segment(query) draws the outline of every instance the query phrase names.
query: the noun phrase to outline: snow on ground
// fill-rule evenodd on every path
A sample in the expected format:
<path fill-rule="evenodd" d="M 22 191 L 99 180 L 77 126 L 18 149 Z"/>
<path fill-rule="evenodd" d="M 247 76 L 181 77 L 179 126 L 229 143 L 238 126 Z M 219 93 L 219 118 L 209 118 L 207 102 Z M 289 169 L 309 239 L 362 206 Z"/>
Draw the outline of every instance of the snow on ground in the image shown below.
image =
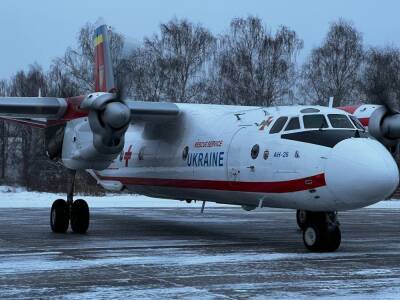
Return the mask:
<path fill-rule="evenodd" d="M 131 194 L 108 194 L 104 196 L 76 196 L 75 199 L 82 198 L 86 200 L 90 207 L 98 208 L 107 207 L 177 207 L 192 208 L 201 207 L 202 203 L 201 201 L 193 202 L 189 204 L 183 201 L 155 198 Z M 51 207 L 54 200 L 61 198 L 66 198 L 66 194 L 45 193 L 28 191 L 21 187 L 0 186 L 0 208 L 36 208 Z M 370 206 L 367 208 L 377 208 L 400 209 L 400 200 L 394 199 L 393 200 L 383 201 Z M 229 207 L 229 205 L 218 204 L 210 202 L 205 205 L 208 207 Z"/>
<path fill-rule="evenodd" d="M 390 200 L 382 201 L 372 205 L 367 208 L 379 208 L 396 209 L 400 209 L 400 199 L 392 199 Z"/>
<path fill-rule="evenodd" d="M 129 194 L 110 194 L 103 196 L 75 196 L 75 199 L 83 198 L 88 202 L 89 206 L 94 208 L 111 207 L 177 207 L 192 208 L 201 207 L 202 203 L 201 201 L 193 202 L 189 204 L 184 201 L 164 199 L 154 198 L 139 195 Z M 45 193 L 28 191 L 21 187 L 0 186 L 0 208 L 36 208 L 51 207 L 53 201 L 60 198 L 65 199 L 67 195 L 63 194 Z M 227 205 L 212 203 L 207 203 L 206 207 L 227 207 Z"/>

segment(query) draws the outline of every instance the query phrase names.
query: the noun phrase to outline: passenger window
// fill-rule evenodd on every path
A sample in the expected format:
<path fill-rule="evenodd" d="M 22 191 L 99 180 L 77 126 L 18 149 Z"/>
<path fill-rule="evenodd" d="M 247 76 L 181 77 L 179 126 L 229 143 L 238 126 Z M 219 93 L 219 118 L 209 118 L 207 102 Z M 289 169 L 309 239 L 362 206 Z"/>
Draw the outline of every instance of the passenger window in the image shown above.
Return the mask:
<path fill-rule="evenodd" d="M 340 114 L 328 114 L 328 118 L 333 128 L 350 128 L 354 129 L 354 127 L 346 115 Z"/>
<path fill-rule="evenodd" d="M 288 131 L 300 129 L 300 125 L 299 118 L 297 117 L 293 117 L 295 118 L 291 118 L 287 125 L 285 129 L 285 131 Z"/>
<path fill-rule="evenodd" d="M 303 116 L 304 127 L 308 129 L 313 128 L 328 128 L 328 125 L 324 115 L 319 114 L 317 115 L 307 115 Z"/>
<path fill-rule="evenodd" d="M 357 127 L 355 128 L 365 131 L 365 129 L 363 125 L 361 123 L 356 117 L 352 116 L 350 116 L 350 118 L 355 126 Z"/>
<path fill-rule="evenodd" d="M 288 119 L 288 117 L 279 117 L 275 122 L 270 131 L 270 134 L 272 134 L 280 132 L 286 123 Z"/>

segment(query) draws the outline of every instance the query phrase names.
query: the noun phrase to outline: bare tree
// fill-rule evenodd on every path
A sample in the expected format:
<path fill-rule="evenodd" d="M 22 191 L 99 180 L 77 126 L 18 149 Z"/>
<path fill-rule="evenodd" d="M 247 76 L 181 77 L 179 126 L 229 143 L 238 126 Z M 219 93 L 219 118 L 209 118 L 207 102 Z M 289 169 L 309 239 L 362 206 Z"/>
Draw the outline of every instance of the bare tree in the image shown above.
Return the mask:
<path fill-rule="evenodd" d="M 378 104 L 382 104 L 382 102 L 389 104 L 393 109 L 400 110 L 400 49 L 392 47 L 388 47 L 384 48 L 372 48 L 367 51 L 362 75 L 361 84 L 362 89 L 368 102 Z"/>
<path fill-rule="evenodd" d="M 296 78 L 296 57 L 303 44 L 294 31 L 282 26 L 273 34 L 263 25 L 261 19 L 249 15 L 247 19 L 240 18 L 232 20 L 229 34 L 221 36 L 219 51 L 215 64 L 217 74 L 214 81 L 218 84 L 213 89 L 219 91 L 219 98 L 221 102 L 235 104 L 268 106 L 274 103 L 279 103 L 290 94 Z"/>
<path fill-rule="evenodd" d="M 356 100 L 359 95 L 358 90 L 358 83 L 363 57 L 363 53 L 362 36 L 352 24 L 343 20 L 331 24 L 329 31 L 325 40 L 321 46 L 312 50 L 311 55 L 303 66 L 302 71 L 302 78 L 301 91 L 304 97 L 312 98 L 311 100 L 320 104 L 325 104 L 332 95 L 334 98 L 334 106 L 341 106 L 345 100 L 349 101 Z"/>
<path fill-rule="evenodd" d="M 200 25 L 195 25 L 187 20 L 180 20 L 174 19 L 167 23 L 160 26 L 161 31 L 160 35 L 155 35 L 151 38 L 146 38 L 142 47 L 137 48 L 131 56 L 131 73 L 134 86 L 134 92 L 143 99 L 156 101 L 163 100 L 177 102 L 196 102 L 201 96 L 202 91 L 199 86 L 204 78 L 202 72 L 206 62 L 210 56 L 215 42 L 213 35 L 205 28 Z"/>
<path fill-rule="evenodd" d="M 153 43 L 151 46 L 146 43 L 144 45 L 134 49 L 126 60 L 125 67 L 126 79 L 131 81 L 132 85 L 131 89 L 128 93 L 138 99 L 146 101 L 154 101 L 167 100 L 165 93 L 166 87 L 168 80 L 168 67 L 160 57 L 163 57 L 163 46 L 160 42 L 155 48 Z"/>
<path fill-rule="evenodd" d="M 66 71 L 61 64 L 54 62 L 51 66 L 47 74 L 48 93 L 47 94 L 48 96 L 63 97 L 69 97 L 81 94 L 83 92 L 82 88 L 72 76 L 69 72 Z"/>
<path fill-rule="evenodd" d="M 194 100 L 198 94 L 196 87 L 200 80 L 200 72 L 206 60 L 210 55 L 215 40 L 211 33 L 205 28 L 199 25 L 195 25 L 187 20 L 173 20 L 165 24 L 161 24 L 161 35 L 163 43 L 165 46 L 165 52 L 170 75 L 168 89 L 167 93 L 171 100 L 183 102 L 190 102 Z"/>
<path fill-rule="evenodd" d="M 9 93 L 9 86 L 7 80 L 0 80 L 0 96 L 7 96 Z"/>
<path fill-rule="evenodd" d="M 38 96 L 39 90 L 40 88 L 42 95 L 46 95 L 47 91 L 47 83 L 46 76 L 41 67 L 37 63 L 29 66 L 28 72 L 21 71 L 17 72 L 15 76 L 10 80 L 10 84 L 9 89 L 10 96 L 21 97 Z"/>
<path fill-rule="evenodd" d="M 31 128 L 26 126 L 11 126 L 10 124 L 8 131 L 12 138 L 8 141 L 8 152 L 17 153 L 21 151 L 23 168 L 22 171 L 22 178 L 27 187 L 29 187 L 32 179 L 38 178 L 36 170 L 40 170 L 40 161 L 43 160 L 44 154 L 44 134 L 38 129 Z M 21 71 L 17 72 L 15 76 L 10 80 L 10 86 L 9 88 L 11 96 L 21 97 L 38 96 L 39 90 L 41 90 L 42 95 L 46 97 L 47 91 L 47 80 L 46 75 L 40 66 L 36 64 L 30 66 L 28 72 Z M 14 156 L 14 159 L 18 160 L 19 156 Z"/>
<path fill-rule="evenodd" d="M 7 136 L 6 125 L 4 121 L 0 119 L 0 160 L 1 158 L 0 165 L 1 163 L 0 172 L 0 180 L 4 180 L 5 176 L 6 164 L 6 156 L 7 150 L 6 152 L 7 142 Z M 8 94 L 8 84 L 6 80 L 0 80 L 0 96 L 7 96 Z"/>

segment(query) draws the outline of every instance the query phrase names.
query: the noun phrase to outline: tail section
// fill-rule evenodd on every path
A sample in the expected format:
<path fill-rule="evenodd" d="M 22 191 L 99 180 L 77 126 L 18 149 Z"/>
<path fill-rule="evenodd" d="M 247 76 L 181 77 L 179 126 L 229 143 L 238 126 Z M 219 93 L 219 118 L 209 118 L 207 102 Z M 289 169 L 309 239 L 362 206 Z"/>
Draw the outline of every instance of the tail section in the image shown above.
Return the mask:
<path fill-rule="evenodd" d="M 95 67 L 94 71 L 95 83 L 95 92 L 113 92 L 116 90 L 116 86 L 114 80 L 113 70 L 111 58 L 110 47 L 110 43 L 108 35 L 108 30 L 105 24 L 98 27 L 95 31 L 94 44 L 95 42 Z"/>

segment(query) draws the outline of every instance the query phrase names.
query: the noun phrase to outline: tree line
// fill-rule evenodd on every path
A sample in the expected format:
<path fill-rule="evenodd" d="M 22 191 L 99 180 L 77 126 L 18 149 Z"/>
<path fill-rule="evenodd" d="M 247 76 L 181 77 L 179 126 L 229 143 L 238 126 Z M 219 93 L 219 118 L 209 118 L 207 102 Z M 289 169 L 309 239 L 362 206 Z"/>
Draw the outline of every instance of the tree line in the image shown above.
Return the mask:
<path fill-rule="evenodd" d="M 390 100 L 398 105 L 398 94 L 400 90 L 400 49 L 394 46 L 379 48 L 364 45 L 362 34 L 352 23 L 341 19 L 331 23 L 327 34 L 318 46 L 314 47 L 306 58 L 300 62 L 299 55 L 303 48 L 303 41 L 294 30 L 283 25 L 272 31 L 259 17 L 250 16 L 246 18 L 233 18 L 225 33 L 215 35 L 201 24 L 196 24 L 186 19 L 174 19 L 160 25 L 158 32 L 137 44 L 130 44 L 121 33 L 110 29 L 111 51 L 115 75 L 119 89 L 128 97 L 139 100 L 262 106 L 304 104 L 314 104 L 327 105 L 329 97 L 334 97 L 334 106 L 359 103 L 378 102 L 383 98 Z M 8 79 L 0 80 L 0 96 L 37 96 L 40 89 L 41 95 L 63 97 L 86 94 L 94 90 L 93 69 L 94 52 L 93 37 L 95 25 L 88 23 L 79 30 L 76 46 L 67 48 L 63 56 L 55 58 L 47 71 L 35 62 L 26 70 L 20 70 Z M 35 189 L 62 190 L 62 170 L 46 161 L 43 152 L 44 136 L 41 131 L 0 121 L 1 157 L 0 177 L 6 182 L 19 182 Z M 58 179 L 48 187 L 37 182 L 37 172 L 47 172 L 44 176 Z M 83 183 L 87 179 L 81 174 Z"/>

